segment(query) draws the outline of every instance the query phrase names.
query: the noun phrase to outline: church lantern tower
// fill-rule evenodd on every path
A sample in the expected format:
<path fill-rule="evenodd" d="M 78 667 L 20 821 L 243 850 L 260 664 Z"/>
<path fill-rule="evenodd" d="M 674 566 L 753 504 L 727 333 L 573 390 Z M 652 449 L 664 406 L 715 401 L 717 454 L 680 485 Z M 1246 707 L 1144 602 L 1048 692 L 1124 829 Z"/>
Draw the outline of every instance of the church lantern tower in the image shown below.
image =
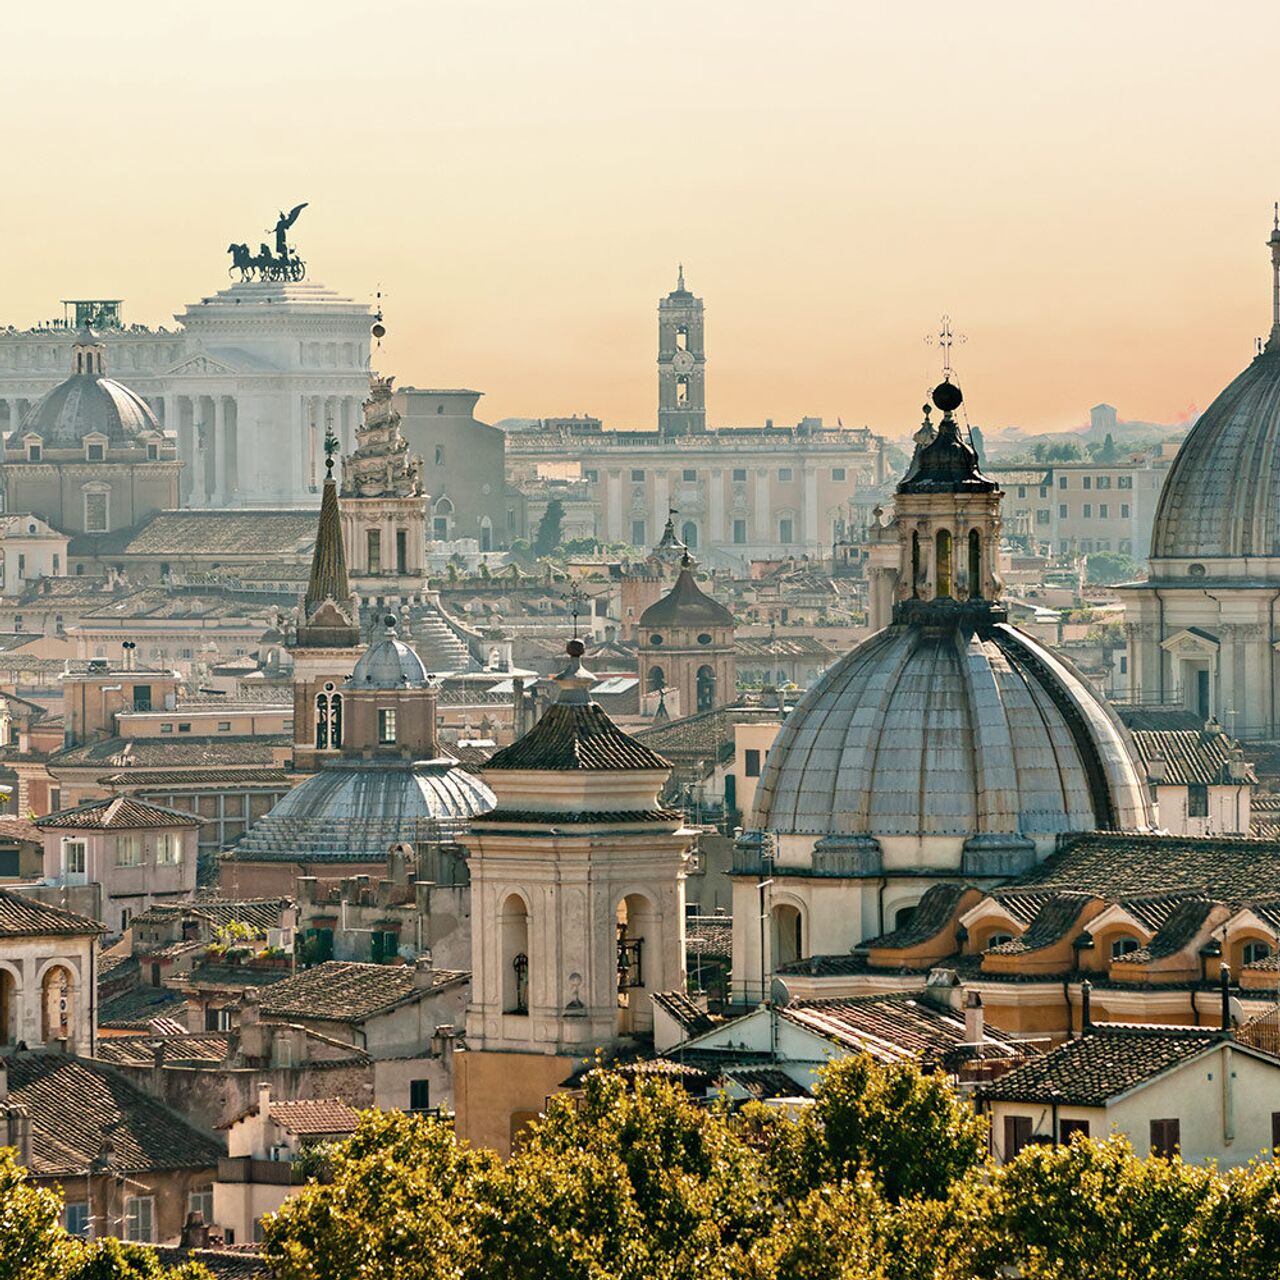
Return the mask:
<path fill-rule="evenodd" d="M 686 288 L 681 265 L 676 288 L 659 302 L 659 431 L 667 437 L 706 432 L 704 321 L 704 303 Z"/>
<path fill-rule="evenodd" d="M 393 378 L 372 377 L 369 396 L 364 403 L 362 422 L 356 428 L 356 449 L 343 460 L 341 519 L 349 573 L 354 587 L 365 597 L 376 595 L 386 603 L 421 592 L 425 578 L 426 498 L 422 485 L 422 461 L 409 453 L 409 445 L 400 430 L 401 416 L 392 405 Z"/>
<path fill-rule="evenodd" d="M 679 813 L 660 808 L 658 796 L 670 773 L 670 763 L 619 729 L 589 695 L 596 678 L 582 666 L 583 643 L 570 641 L 568 667 L 556 678 L 558 697 L 528 734 L 490 758 L 482 777 L 496 795 L 496 809 L 474 819 L 466 843 L 471 880 L 472 982 L 465 1054 L 457 1055 L 455 1084 L 459 1132 L 470 1141 L 506 1152 L 521 1125 L 540 1111 L 545 1098 L 596 1051 L 652 1031 L 651 995 L 684 989 L 684 884 L 686 857 L 692 839 Z"/>
<path fill-rule="evenodd" d="M 339 444 L 331 435 L 326 441 L 326 471 L 318 528 L 307 589 L 299 608 L 293 650 L 294 668 L 294 768 L 302 772 L 318 769 L 325 759 L 337 758 L 343 745 L 344 709 L 340 686 L 350 675 L 362 651 L 359 624 L 359 601 L 349 587 L 333 458 Z"/>

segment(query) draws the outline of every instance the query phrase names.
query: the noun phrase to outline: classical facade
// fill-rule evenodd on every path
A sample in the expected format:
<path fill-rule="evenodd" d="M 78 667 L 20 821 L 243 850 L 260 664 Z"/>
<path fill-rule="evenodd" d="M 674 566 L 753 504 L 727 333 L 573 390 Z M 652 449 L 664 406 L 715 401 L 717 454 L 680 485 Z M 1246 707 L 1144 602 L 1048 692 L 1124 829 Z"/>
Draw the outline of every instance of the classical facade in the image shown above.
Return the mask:
<path fill-rule="evenodd" d="M 933 391 L 943 421 L 918 432 L 916 453 L 896 495 L 899 566 L 893 621 L 833 666 L 787 717 L 762 771 L 748 832 L 739 844 L 734 863 L 734 979 L 739 997 L 760 999 L 777 967 L 809 955 L 842 953 L 910 918 L 932 878 L 993 884 L 1046 858 L 1064 833 L 1101 829 L 1143 830 L 1153 823 L 1147 780 L 1122 724 L 1071 665 L 1008 623 L 997 570 L 1001 492 L 982 472 L 954 417 L 962 396 L 948 380 Z M 763 955 L 758 919 L 768 913 Z"/>
<path fill-rule="evenodd" d="M 854 505 L 886 480 L 882 439 L 866 428 L 827 427 L 821 419 L 806 418 L 794 427 L 707 427 L 705 403 L 706 367 L 702 302 L 684 287 L 683 273 L 677 287 L 659 306 L 659 423 L 655 430 L 603 430 L 598 419 L 547 419 L 535 430 L 511 432 L 506 445 L 508 476 L 517 487 L 534 491 L 552 468 L 567 462 L 581 478 L 581 503 L 589 512 L 593 527 L 587 530 L 580 512 L 573 534 L 645 548 L 653 544 L 673 508 L 680 512 L 676 533 L 707 565 L 745 570 L 752 559 L 828 554 L 838 532 L 851 522 Z"/>
<path fill-rule="evenodd" d="M 85 327 L 72 338 L 69 353 L 70 376 L 57 383 L 24 414 L 5 438 L 4 494 L 7 511 L 33 514 L 73 540 L 75 554 L 91 554 L 107 536 L 136 526 L 177 501 L 179 468 L 173 440 L 164 433 L 153 411 L 139 394 L 107 375 L 106 349 L 99 335 Z M 51 577 L 67 572 L 65 559 Z"/>
<path fill-rule="evenodd" d="M 315 281 L 238 283 L 190 304 L 177 317 L 177 331 L 122 324 L 119 302 L 75 303 L 79 317 L 95 319 L 108 362 L 147 404 L 176 446 L 182 465 L 181 502 L 193 506 L 267 506 L 311 505 L 322 481 L 325 431 L 331 429 L 350 450 L 368 385 L 370 310 Z M 11 436 L 28 412 L 59 381 L 70 360 L 78 325 L 72 319 L 24 330 L 0 330 L 0 422 Z"/>
<path fill-rule="evenodd" d="M 356 448 L 344 458 L 340 510 L 349 574 L 361 594 L 400 595 L 420 593 L 425 582 L 426 498 L 422 486 L 420 457 L 412 456 L 400 428 L 401 416 L 392 403 L 392 378 L 373 377 L 356 434 Z"/>
<path fill-rule="evenodd" d="M 1280 621 L 1276 615 L 1280 591 L 1280 393 L 1280 223 L 1269 237 L 1273 282 L 1273 323 L 1268 341 L 1247 368 L 1214 400 L 1188 435 L 1172 465 L 1157 508 L 1147 581 L 1119 589 L 1125 604 L 1131 694 L 1137 701 L 1181 704 L 1203 719 L 1216 718 L 1232 735 L 1247 739 L 1280 738 Z"/>
<path fill-rule="evenodd" d="M 686 856 L 695 834 L 683 828 L 681 814 L 662 809 L 657 798 L 671 769 L 664 759 L 618 729 L 588 693 L 597 678 L 582 667 L 583 643 L 574 639 L 568 646 L 569 664 L 557 678 L 558 697 L 528 734 L 491 757 L 482 774 L 497 796 L 495 810 L 474 819 L 467 843 L 472 889 L 472 988 L 467 1020 L 467 1051 L 455 1063 L 458 1131 L 472 1142 L 508 1152 L 518 1131 L 591 1054 L 652 1031 L 651 993 L 684 989 L 684 880 Z"/>

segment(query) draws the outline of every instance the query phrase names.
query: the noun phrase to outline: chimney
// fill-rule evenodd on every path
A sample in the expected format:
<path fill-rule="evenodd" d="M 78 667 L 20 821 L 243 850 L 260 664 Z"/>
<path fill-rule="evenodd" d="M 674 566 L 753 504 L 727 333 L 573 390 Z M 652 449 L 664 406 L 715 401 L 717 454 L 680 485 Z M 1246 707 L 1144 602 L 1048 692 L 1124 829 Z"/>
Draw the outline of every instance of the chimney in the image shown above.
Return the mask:
<path fill-rule="evenodd" d="M 1081 1001 L 1081 1035 L 1087 1035 L 1092 1028 L 1091 1007 L 1091 983 L 1086 979 L 1081 985 L 1080 989 Z"/>
<path fill-rule="evenodd" d="M 188 1215 L 180 1236 L 180 1247 L 184 1250 L 208 1248 L 209 1244 L 210 1230 L 204 1220 L 203 1213 L 198 1210 L 192 1210 Z"/>
<path fill-rule="evenodd" d="M 419 956 L 415 964 L 413 983 L 415 989 L 424 990 L 428 989 L 434 984 L 434 975 L 432 959 L 429 952 Z"/>
<path fill-rule="evenodd" d="M 985 1040 L 984 1013 L 980 994 L 972 990 L 967 996 L 964 1013 L 965 1017 L 965 1038 L 964 1043 L 968 1045 L 982 1045 Z"/>
<path fill-rule="evenodd" d="M 20 1104 L 9 1103 L 5 1104 L 5 1145 L 12 1147 L 18 1152 L 18 1163 L 29 1167 L 31 1158 L 30 1127 L 30 1117 L 26 1108 Z"/>
<path fill-rule="evenodd" d="M 263 1081 L 258 1085 L 258 1102 L 257 1106 L 259 1117 L 265 1120 L 269 1114 L 271 1099 L 271 1090 L 269 1082 Z"/>
<path fill-rule="evenodd" d="M 450 1067 L 455 1045 L 455 1028 L 451 1025 L 437 1025 L 434 1031 L 431 1042 L 431 1048 L 433 1056 L 440 1058 L 447 1071 Z"/>
<path fill-rule="evenodd" d="M 1167 777 L 1167 760 L 1162 756 L 1153 756 L 1147 762 L 1147 774 L 1149 783 L 1156 785 L 1164 782 Z"/>
<path fill-rule="evenodd" d="M 1231 973 L 1229 965 L 1225 962 L 1220 965 L 1219 981 L 1221 1004 L 1221 1029 L 1224 1034 L 1230 1035 L 1232 1030 L 1232 1023 L 1230 1007 L 1230 991 Z"/>

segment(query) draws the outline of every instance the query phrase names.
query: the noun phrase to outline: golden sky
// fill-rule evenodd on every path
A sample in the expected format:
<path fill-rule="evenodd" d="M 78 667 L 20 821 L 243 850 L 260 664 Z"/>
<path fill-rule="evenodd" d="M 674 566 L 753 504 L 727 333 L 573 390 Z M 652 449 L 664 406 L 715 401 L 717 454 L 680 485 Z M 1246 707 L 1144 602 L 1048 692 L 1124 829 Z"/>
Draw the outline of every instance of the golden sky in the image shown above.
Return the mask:
<path fill-rule="evenodd" d="M 0 325 L 59 315 L 62 296 L 124 296 L 128 319 L 156 323 L 226 283 L 227 241 L 264 239 L 278 208 L 309 200 L 293 236 L 315 279 L 360 299 L 383 287 L 389 333 L 379 365 L 405 384 L 483 388 L 482 418 L 594 412 L 611 425 L 651 425 L 656 415 L 656 299 L 673 285 L 677 260 L 708 307 L 708 405 L 712 423 L 790 422 L 807 413 L 896 433 L 912 430 L 939 357 L 922 339 L 945 311 L 968 340 L 955 354 L 972 420 L 989 428 L 1067 429 L 1106 399 L 1126 417 L 1170 421 L 1207 402 L 1247 361 L 1271 317 L 1266 238 L 1280 174 L 1274 155 L 1277 29 L 1274 3 L 1117 0 L 1056 3 L 812 0 L 224 0 L 196 5 L 163 0 L 0 0 L 0 151 L 9 180 L 0 201 Z"/>

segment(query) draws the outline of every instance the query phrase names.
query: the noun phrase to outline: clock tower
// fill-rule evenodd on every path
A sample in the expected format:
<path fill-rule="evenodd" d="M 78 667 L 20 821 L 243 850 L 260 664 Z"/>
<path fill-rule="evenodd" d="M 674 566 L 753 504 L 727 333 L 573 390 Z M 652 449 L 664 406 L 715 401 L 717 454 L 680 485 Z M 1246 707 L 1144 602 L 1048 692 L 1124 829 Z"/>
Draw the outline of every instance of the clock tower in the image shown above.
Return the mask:
<path fill-rule="evenodd" d="M 659 429 L 664 437 L 706 432 L 705 388 L 704 315 L 703 302 L 686 289 L 681 265 L 676 288 L 659 302 Z"/>

